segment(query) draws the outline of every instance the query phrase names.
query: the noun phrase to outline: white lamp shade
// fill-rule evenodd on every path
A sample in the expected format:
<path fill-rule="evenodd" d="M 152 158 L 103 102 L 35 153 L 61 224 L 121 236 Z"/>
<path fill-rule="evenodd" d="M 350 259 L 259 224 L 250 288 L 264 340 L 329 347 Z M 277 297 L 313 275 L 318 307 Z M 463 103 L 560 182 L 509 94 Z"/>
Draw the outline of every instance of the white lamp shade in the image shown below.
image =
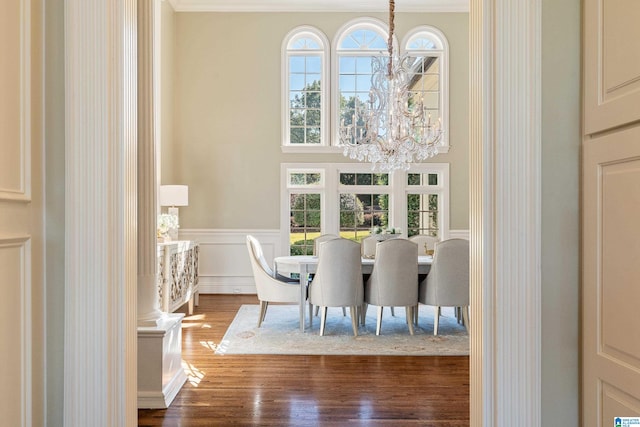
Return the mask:
<path fill-rule="evenodd" d="M 188 186 L 184 185 L 161 185 L 160 188 L 159 198 L 161 206 L 188 206 Z"/>

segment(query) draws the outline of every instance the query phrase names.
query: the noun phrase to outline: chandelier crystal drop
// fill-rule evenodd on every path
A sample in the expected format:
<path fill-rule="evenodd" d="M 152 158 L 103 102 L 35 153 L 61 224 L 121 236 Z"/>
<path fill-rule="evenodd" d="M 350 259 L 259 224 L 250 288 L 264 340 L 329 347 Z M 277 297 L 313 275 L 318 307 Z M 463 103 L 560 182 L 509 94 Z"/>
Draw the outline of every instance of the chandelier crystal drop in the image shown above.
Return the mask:
<path fill-rule="evenodd" d="M 443 134 L 440 123 L 440 119 L 432 120 L 419 91 L 412 90 L 412 81 L 417 69 L 423 65 L 423 58 L 406 54 L 400 57 L 393 54 L 394 11 L 395 1 L 389 0 L 389 22 L 388 57 L 374 57 L 372 65 L 373 72 L 369 94 L 369 98 L 366 102 L 356 97 L 353 114 L 349 123 L 341 119 L 339 139 L 344 148 L 344 155 L 354 160 L 372 162 L 372 170 L 391 171 L 398 169 L 408 170 L 412 162 L 428 159 L 438 153 L 438 144 Z"/>

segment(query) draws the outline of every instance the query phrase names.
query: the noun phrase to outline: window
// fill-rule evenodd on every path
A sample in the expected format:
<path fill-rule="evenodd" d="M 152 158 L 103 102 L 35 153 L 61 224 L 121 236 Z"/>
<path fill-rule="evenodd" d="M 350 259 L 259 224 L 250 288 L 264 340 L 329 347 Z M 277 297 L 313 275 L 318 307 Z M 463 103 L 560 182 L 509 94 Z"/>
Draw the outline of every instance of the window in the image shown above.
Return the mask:
<path fill-rule="evenodd" d="M 283 239 L 283 247 L 289 248 L 289 254 L 313 254 L 313 240 L 321 234 L 338 234 L 342 237 L 358 241 L 370 234 L 370 229 L 374 226 L 401 228 L 404 237 L 425 233 L 445 240 L 449 234 L 449 165 L 445 163 L 426 163 L 416 164 L 408 171 L 395 171 L 391 173 L 371 173 L 370 165 L 359 163 L 323 164 L 282 164 L 282 193 L 281 228 L 290 232 Z"/>
<path fill-rule="evenodd" d="M 449 143 L 448 98 L 449 94 L 448 79 L 448 43 L 444 34 L 434 27 L 426 26 L 421 26 L 414 29 L 406 35 L 403 45 L 404 52 L 409 54 L 414 65 L 413 84 L 412 90 L 423 102 L 431 117 L 435 120 L 440 119 L 441 127 L 444 131 L 441 141 L 442 149 L 439 148 L 439 152 L 447 152 Z"/>
<path fill-rule="evenodd" d="M 382 57 L 384 63 L 388 55 L 387 48 L 388 24 L 375 18 L 359 18 L 347 22 L 337 33 L 331 46 L 331 76 L 329 72 L 329 41 L 321 31 L 311 26 L 301 26 L 294 29 L 285 37 L 282 47 L 282 152 L 332 152 L 341 151 L 339 146 L 340 126 L 352 125 L 355 111 L 370 100 L 371 79 L 374 72 L 373 57 Z M 399 50 L 397 40 L 393 40 L 395 52 L 408 53 L 414 69 L 412 90 L 423 102 L 434 121 L 439 120 L 444 132 L 437 151 L 445 154 L 449 149 L 449 123 L 448 42 L 442 31 L 430 26 L 418 26 L 405 35 Z M 363 122 L 357 131 L 365 131 Z"/>
<path fill-rule="evenodd" d="M 333 144 L 338 146 L 340 126 L 352 124 L 355 111 L 359 106 L 368 102 L 370 97 L 371 81 L 373 70 L 373 58 L 387 55 L 387 24 L 372 18 L 360 18 L 347 23 L 338 32 L 334 41 L 333 56 L 334 69 L 332 82 L 333 132 Z M 364 126 L 364 122 L 359 124 Z"/>
<path fill-rule="evenodd" d="M 284 38 L 282 58 L 284 74 L 283 79 L 283 146 L 316 146 L 328 145 L 328 95 L 329 91 L 328 72 L 328 55 L 329 43 L 325 35 L 314 27 L 302 26 L 294 29 Z"/>

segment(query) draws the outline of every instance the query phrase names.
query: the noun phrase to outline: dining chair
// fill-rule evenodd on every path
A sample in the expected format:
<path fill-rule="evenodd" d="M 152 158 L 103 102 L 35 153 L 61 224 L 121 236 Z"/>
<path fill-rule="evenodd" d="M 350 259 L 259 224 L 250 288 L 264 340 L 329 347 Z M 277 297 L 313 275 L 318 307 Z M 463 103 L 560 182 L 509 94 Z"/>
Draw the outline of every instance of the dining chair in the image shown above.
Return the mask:
<path fill-rule="evenodd" d="M 357 317 L 359 313 L 358 308 L 362 306 L 363 300 L 363 285 L 361 261 L 360 246 L 357 242 L 342 238 L 325 241 L 319 245 L 318 266 L 314 277 L 309 286 L 309 309 L 310 317 L 313 305 L 320 307 L 321 316 L 320 335 L 324 336 L 326 321 L 327 307 L 349 307 L 350 311 L 354 336 L 358 335 L 358 324 Z"/>
<path fill-rule="evenodd" d="M 258 320 L 258 327 L 260 327 L 265 317 L 269 302 L 300 304 L 300 283 L 291 279 L 288 281 L 278 279 L 275 273 L 269 266 L 264 257 L 261 245 L 257 239 L 251 235 L 247 235 L 246 242 L 252 267 L 258 298 L 260 302 L 260 312 Z"/>
<path fill-rule="evenodd" d="M 377 305 L 377 316 L 376 335 L 380 335 L 382 321 L 383 307 L 404 306 L 410 335 L 414 335 L 413 320 L 414 310 L 418 303 L 418 249 L 417 244 L 405 239 L 392 239 L 378 243 L 372 273 L 365 285 L 364 305 L 361 318 L 363 325 L 365 320 L 368 305 Z"/>
<path fill-rule="evenodd" d="M 317 256 L 318 252 L 318 248 L 319 244 L 326 241 L 336 239 L 340 237 L 334 234 L 324 234 L 322 235 L 321 235 L 315 239 L 314 238 L 313 256 Z"/>
<path fill-rule="evenodd" d="M 463 322 L 468 332 L 469 315 L 468 311 L 470 302 L 469 291 L 469 241 L 464 239 L 450 239 L 438 243 L 430 270 L 426 278 L 419 283 L 419 303 L 434 306 L 434 335 L 437 335 L 441 307 L 453 307 L 462 311 Z"/>
<path fill-rule="evenodd" d="M 364 258 L 368 258 L 370 259 L 375 257 L 376 253 L 376 247 L 379 241 L 378 237 L 374 235 L 366 237 L 361 240 L 361 256 Z"/>
<path fill-rule="evenodd" d="M 426 255 L 433 254 L 433 252 L 429 253 L 429 251 L 434 251 L 436 245 L 440 240 L 438 237 L 421 234 L 415 235 L 409 238 L 409 240 L 417 244 L 418 244 L 418 251 L 419 255 Z"/>

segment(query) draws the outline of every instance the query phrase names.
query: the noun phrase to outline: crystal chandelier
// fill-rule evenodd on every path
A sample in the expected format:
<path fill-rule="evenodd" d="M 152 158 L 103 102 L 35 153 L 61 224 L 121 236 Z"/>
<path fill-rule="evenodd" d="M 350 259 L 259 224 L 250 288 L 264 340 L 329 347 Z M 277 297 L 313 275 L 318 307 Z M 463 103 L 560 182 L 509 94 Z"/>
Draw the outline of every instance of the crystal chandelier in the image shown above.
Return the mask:
<path fill-rule="evenodd" d="M 340 141 L 344 148 L 344 155 L 355 160 L 372 162 L 372 170 L 389 171 L 399 169 L 408 170 L 411 163 L 432 157 L 438 153 L 437 145 L 443 134 L 439 119 L 433 123 L 421 96 L 417 91 L 412 89 L 412 82 L 415 71 L 422 63 L 423 59 L 410 56 L 406 54 L 400 57 L 393 55 L 394 16 L 395 0 L 389 0 L 389 23 L 388 58 L 374 56 L 372 66 L 373 72 L 368 102 L 364 102 L 356 97 L 351 123 L 346 123 L 343 117 L 340 126 Z"/>

